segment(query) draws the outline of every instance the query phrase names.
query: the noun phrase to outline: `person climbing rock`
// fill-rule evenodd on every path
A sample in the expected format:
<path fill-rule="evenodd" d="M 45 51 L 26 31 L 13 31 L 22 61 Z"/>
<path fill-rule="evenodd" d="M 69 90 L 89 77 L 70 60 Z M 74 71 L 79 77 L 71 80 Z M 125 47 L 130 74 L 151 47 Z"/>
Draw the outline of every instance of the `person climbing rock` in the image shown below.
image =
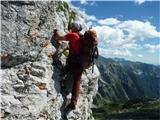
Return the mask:
<path fill-rule="evenodd" d="M 69 55 L 67 59 L 67 65 L 66 69 L 68 69 L 65 71 L 71 71 L 69 72 L 73 74 L 74 84 L 73 82 L 72 92 L 72 96 L 70 104 L 68 105 L 66 109 L 75 109 L 76 107 L 77 102 L 79 94 L 80 88 L 80 81 L 83 70 L 83 68 L 81 62 L 80 53 L 81 55 L 81 50 L 80 37 L 81 37 L 79 32 L 83 29 L 82 28 L 81 24 L 74 22 L 73 22 L 70 27 L 70 32 L 64 36 L 61 36 L 59 32 L 56 29 L 54 32 L 54 36 L 55 40 L 59 41 L 57 42 L 61 41 L 66 40 L 64 41 L 69 41 Z"/>

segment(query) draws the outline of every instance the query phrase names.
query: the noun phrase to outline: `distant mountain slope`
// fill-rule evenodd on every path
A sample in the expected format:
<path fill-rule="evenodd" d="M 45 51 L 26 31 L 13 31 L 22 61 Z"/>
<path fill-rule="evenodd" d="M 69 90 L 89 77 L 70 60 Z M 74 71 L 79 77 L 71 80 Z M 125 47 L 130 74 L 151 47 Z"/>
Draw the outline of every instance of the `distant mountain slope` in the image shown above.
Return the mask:
<path fill-rule="evenodd" d="M 149 98 L 154 97 L 158 97 L 160 92 L 159 88 L 160 82 L 160 67 L 154 65 L 137 62 L 125 61 L 127 60 L 121 59 L 117 59 L 105 58 L 100 56 L 98 60 L 96 62 L 97 65 L 101 74 L 101 79 L 99 82 L 99 96 L 100 96 L 108 100 L 110 100 L 114 102 L 125 102 L 129 99 L 140 98 L 147 97 Z"/>

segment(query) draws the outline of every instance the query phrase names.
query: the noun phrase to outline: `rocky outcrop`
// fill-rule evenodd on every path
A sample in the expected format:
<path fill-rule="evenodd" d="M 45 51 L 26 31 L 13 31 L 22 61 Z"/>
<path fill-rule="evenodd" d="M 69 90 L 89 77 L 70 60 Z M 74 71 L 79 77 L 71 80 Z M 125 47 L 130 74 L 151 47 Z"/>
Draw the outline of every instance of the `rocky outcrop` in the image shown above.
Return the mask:
<path fill-rule="evenodd" d="M 68 90 L 70 94 L 66 95 L 61 93 L 61 89 L 60 82 L 62 80 L 61 73 L 61 69 L 65 65 L 65 61 L 66 57 L 62 54 L 60 60 L 62 64 L 58 63 L 53 65 L 53 61 L 57 58 L 52 59 L 53 55 L 57 54 L 57 48 L 50 43 L 53 33 L 53 29 L 57 28 L 61 30 L 62 33 L 65 33 L 67 26 L 67 18 L 72 10 L 66 2 L 58 1 L 18 1 L 2 1 L 1 4 L 2 11 L 1 14 L 2 25 L 1 40 L 1 81 L 1 118 L 5 120 L 36 120 L 34 119 L 43 120 L 61 120 L 64 110 L 65 105 L 71 98 L 71 93 L 70 92 L 71 86 L 68 86 L 67 90 Z M 93 74 L 90 69 L 84 71 L 81 81 L 81 86 L 80 95 L 78 100 L 78 104 L 75 110 L 69 112 L 67 116 L 69 120 L 89 120 L 93 119 L 91 110 L 93 98 L 98 88 L 98 84 L 99 72 L 95 65 Z M 68 82 L 72 82 L 69 79 Z"/>
<path fill-rule="evenodd" d="M 2 67 L 10 67 L 16 65 L 21 64 L 27 61 L 32 61 L 36 60 L 39 54 L 44 46 L 46 41 L 51 39 L 50 38 L 53 33 L 53 28 L 57 28 L 64 31 L 66 26 L 62 23 L 65 23 L 67 19 L 65 16 L 65 12 L 67 15 L 67 11 L 61 11 L 57 14 L 58 6 L 62 3 L 60 2 L 49 1 L 39 2 L 41 1 L 34 2 L 20 1 L 22 2 L 11 1 L 7 2 L 3 1 L 1 3 L 2 12 L 1 16 L 2 22 L 2 31 L 1 35 L 2 39 Z"/>

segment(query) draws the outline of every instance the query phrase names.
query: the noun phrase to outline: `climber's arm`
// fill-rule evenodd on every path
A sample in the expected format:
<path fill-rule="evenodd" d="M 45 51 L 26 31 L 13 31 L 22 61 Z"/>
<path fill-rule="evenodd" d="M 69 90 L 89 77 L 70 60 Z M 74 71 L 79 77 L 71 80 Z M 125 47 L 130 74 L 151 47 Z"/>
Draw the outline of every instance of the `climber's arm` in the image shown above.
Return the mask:
<path fill-rule="evenodd" d="M 54 32 L 54 36 L 55 40 L 59 42 L 62 41 L 67 41 L 78 40 L 80 38 L 78 34 L 73 32 L 68 33 L 64 36 L 61 36 L 59 32 L 56 30 Z"/>
<path fill-rule="evenodd" d="M 65 40 L 63 35 L 62 37 L 59 32 L 57 31 L 59 30 L 54 30 L 54 36 L 55 40 L 59 42 L 60 41 L 64 41 Z"/>

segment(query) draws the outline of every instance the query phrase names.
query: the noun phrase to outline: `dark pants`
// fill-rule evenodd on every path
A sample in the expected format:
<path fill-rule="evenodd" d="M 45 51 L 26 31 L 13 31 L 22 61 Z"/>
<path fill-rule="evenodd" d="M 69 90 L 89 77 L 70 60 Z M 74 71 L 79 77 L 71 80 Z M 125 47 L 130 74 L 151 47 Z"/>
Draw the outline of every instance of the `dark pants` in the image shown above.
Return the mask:
<path fill-rule="evenodd" d="M 83 70 L 83 68 L 80 61 L 79 56 L 72 56 L 68 58 L 67 61 L 68 69 L 69 69 L 71 74 L 73 74 L 74 84 L 73 82 L 72 93 L 71 104 L 74 105 L 78 104 L 77 103 L 78 98 L 80 90 L 80 82 Z"/>

